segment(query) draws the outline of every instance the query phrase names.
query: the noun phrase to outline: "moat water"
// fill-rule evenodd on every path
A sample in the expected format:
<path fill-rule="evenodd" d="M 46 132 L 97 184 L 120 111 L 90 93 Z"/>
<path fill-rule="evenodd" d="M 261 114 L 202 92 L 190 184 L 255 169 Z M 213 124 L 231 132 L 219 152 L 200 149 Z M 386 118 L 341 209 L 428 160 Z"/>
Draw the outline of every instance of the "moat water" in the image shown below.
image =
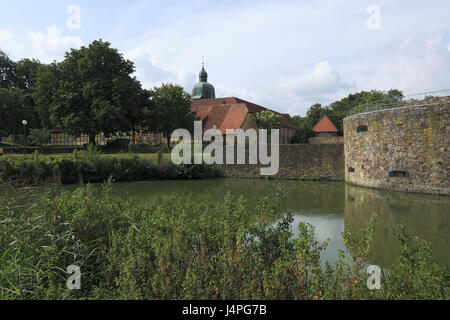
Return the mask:
<path fill-rule="evenodd" d="M 271 195 L 281 185 L 286 195 L 285 210 L 294 211 L 294 235 L 299 221 L 307 222 L 314 226 L 316 239 L 320 241 L 330 240 L 328 246 L 322 255 L 322 260 L 333 262 L 338 258 L 338 249 L 346 251 L 341 233 L 345 230 L 357 232 L 367 225 L 375 214 L 377 223 L 372 255 L 369 262 L 382 266 L 392 263 L 400 254 L 400 245 L 393 231 L 403 224 L 412 234 L 431 243 L 436 259 L 450 266 L 450 197 L 377 190 L 347 185 L 342 182 L 284 181 L 278 180 L 221 179 L 212 180 L 155 181 L 145 182 L 121 183 L 114 184 L 114 191 L 121 197 L 133 197 L 137 202 L 151 201 L 159 197 L 165 197 L 174 193 L 179 194 L 190 193 L 195 199 L 217 201 L 223 199 L 229 191 L 233 196 L 242 196 L 246 198 L 248 206 L 253 206 L 258 195 Z"/>

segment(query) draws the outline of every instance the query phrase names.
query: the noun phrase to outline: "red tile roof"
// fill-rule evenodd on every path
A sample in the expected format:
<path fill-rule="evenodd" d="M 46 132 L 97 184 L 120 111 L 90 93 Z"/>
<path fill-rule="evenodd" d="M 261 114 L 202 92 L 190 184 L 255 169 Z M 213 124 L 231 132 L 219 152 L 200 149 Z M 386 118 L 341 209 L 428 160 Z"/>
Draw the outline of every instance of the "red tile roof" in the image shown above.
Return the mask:
<path fill-rule="evenodd" d="M 313 128 L 313 131 L 317 133 L 332 132 L 338 132 L 338 130 L 331 120 L 326 115 L 322 117 Z"/>
<path fill-rule="evenodd" d="M 297 127 L 292 121 L 288 114 L 283 114 L 255 104 L 235 97 L 227 97 L 225 98 L 205 99 L 193 100 L 191 106 L 192 106 L 192 110 L 196 112 L 203 121 L 207 116 L 207 118 L 203 126 L 204 129 L 208 129 L 213 127 L 214 124 L 222 133 L 226 133 L 226 129 L 231 129 L 235 130 L 241 128 L 247 114 L 248 113 L 257 113 L 265 110 L 269 110 L 281 116 L 282 120 L 282 127 L 296 129 Z"/>
<path fill-rule="evenodd" d="M 203 122 L 203 130 L 214 128 L 214 126 L 218 129 L 224 134 L 226 133 L 226 129 L 231 129 L 235 130 L 241 128 L 242 125 L 248 112 L 244 104 L 227 104 L 223 105 L 207 105 L 195 107 L 192 107 L 192 110 L 195 111 Z"/>

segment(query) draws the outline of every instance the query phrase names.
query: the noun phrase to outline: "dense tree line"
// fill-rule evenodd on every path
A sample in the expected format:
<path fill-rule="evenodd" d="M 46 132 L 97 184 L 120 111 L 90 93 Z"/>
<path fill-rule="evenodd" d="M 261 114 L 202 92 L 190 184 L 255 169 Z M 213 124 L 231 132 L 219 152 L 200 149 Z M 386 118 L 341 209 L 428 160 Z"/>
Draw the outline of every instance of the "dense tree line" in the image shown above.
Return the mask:
<path fill-rule="evenodd" d="M 292 120 L 299 126 L 290 142 L 293 143 L 307 143 L 309 138 L 313 135 L 312 127 L 326 114 L 339 130 L 339 134 L 343 134 L 343 119 L 351 114 L 352 111 L 358 110 L 362 106 L 377 102 L 381 105 L 386 104 L 391 104 L 394 102 L 401 101 L 403 97 L 403 93 L 396 89 L 392 89 L 386 92 L 377 90 L 359 92 L 334 102 L 327 106 L 323 106 L 318 103 L 315 104 L 310 107 L 305 117 L 297 116 L 292 117 Z"/>
<path fill-rule="evenodd" d="M 0 50 L 0 137 L 12 135 L 14 136 L 23 132 L 22 121 L 26 119 L 30 126 L 36 127 L 40 126 L 39 116 L 36 110 L 32 95 L 32 89 L 35 83 L 38 70 L 41 64 L 38 60 L 30 59 L 23 59 L 14 63 L 6 53 Z"/>
<path fill-rule="evenodd" d="M 12 136 L 14 140 L 23 133 L 22 120 L 28 120 L 27 128 L 44 129 L 49 130 L 56 127 L 75 137 L 87 134 L 91 143 L 95 141 L 95 136 L 101 133 L 108 137 L 118 133 L 132 132 L 134 137 L 138 130 L 147 133 L 163 132 L 166 136 L 178 127 L 184 127 L 195 118 L 190 109 L 190 96 L 180 85 L 166 84 L 147 91 L 133 75 L 135 71 L 134 63 L 127 59 L 107 42 L 99 40 L 92 42 L 89 46 L 67 52 L 63 61 L 45 65 L 36 60 L 24 59 L 17 62 L 12 61 L 4 52 L 0 51 L 0 137 Z"/>

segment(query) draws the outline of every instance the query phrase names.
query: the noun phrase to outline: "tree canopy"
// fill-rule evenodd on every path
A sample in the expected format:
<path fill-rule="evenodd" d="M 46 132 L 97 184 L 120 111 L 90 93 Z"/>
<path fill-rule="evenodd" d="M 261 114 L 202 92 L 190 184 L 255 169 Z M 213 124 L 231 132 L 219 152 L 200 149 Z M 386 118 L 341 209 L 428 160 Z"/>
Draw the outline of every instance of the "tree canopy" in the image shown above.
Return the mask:
<path fill-rule="evenodd" d="M 18 81 L 15 64 L 14 63 L 9 57 L 6 53 L 0 50 L 0 88 L 11 88 L 16 86 Z"/>
<path fill-rule="evenodd" d="M 338 129 L 341 135 L 343 131 L 343 119 L 351 114 L 352 111 L 358 110 L 363 106 L 377 102 L 378 105 L 391 105 L 395 102 L 401 101 L 403 97 L 402 92 L 396 89 L 392 89 L 386 92 L 376 90 L 359 92 L 334 102 L 327 106 L 323 106 L 318 103 L 315 104 L 310 107 L 305 117 L 297 116 L 293 116 L 292 119 L 299 127 L 291 140 L 291 143 L 307 143 L 309 138 L 313 135 L 312 127 L 326 114 Z"/>
<path fill-rule="evenodd" d="M 126 132 L 134 129 L 144 107 L 141 103 L 145 102 L 145 94 L 136 78 L 131 76 L 135 71 L 133 62 L 126 59 L 115 49 L 110 47 L 110 43 L 99 40 L 92 42 L 89 46 L 78 49 L 73 49 L 65 55 L 65 59 L 61 63 L 48 66 L 38 74 L 36 88 L 33 93 L 41 118 L 45 118 L 49 116 L 51 125 L 59 126 L 67 133 L 73 136 L 78 136 L 83 133 L 89 135 L 90 142 L 95 142 L 95 136 L 102 132 L 108 137 L 118 132 Z"/>
<path fill-rule="evenodd" d="M 30 126 L 37 126 L 32 107 L 25 105 L 23 91 L 16 88 L 0 88 L 0 137 L 5 137 L 11 135 L 15 137 L 18 134 L 22 134 L 23 130 L 22 121 L 26 119 Z"/>
<path fill-rule="evenodd" d="M 270 130 L 273 129 L 278 129 L 281 127 L 282 123 L 282 119 L 280 115 L 273 112 L 269 110 L 264 110 L 256 114 L 256 117 L 258 122 L 262 128 Z"/>
<path fill-rule="evenodd" d="M 193 132 L 194 121 L 198 119 L 197 115 L 191 112 L 191 96 L 179 85 L 168 83 L 154 88 L 151 93 L 152 99 L 151 104 L 144 111 L 145 115 L 143 125 L 149 132 L 162 133 L 167 139 L 168 148 L 170 146 L 170 138 L 173 131 L 177 129 L 183 128 Z"/>

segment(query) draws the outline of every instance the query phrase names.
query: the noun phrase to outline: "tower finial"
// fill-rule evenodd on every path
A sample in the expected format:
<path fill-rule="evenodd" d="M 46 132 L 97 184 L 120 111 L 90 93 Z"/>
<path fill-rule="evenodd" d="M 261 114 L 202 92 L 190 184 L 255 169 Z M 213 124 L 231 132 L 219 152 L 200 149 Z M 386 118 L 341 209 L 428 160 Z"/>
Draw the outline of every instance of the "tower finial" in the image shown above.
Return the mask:
<path fill-rule="evenodd" d="M 202 82 L 207 82 L 207 75 L 208 77 L 207 73 L 204 68 L 204 56 L 202 56 L 202 68 L 199 75 L 199 81 Z"/>

